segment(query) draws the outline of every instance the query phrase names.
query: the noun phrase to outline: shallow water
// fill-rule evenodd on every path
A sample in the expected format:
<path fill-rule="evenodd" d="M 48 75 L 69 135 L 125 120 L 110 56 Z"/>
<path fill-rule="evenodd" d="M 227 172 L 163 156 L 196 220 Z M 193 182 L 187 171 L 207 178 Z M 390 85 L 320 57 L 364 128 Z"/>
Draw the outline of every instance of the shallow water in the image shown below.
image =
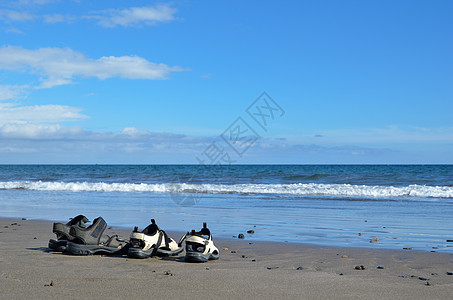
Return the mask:
<path fill-rule="evenodd" d="M 201 228 L 202 222 L 207 222 L 215 236 L 228 238 L 243 232 L 248 240 L 284 241 L 325 245 L 383 248 L 408 248 L 431 251 L 453 252 L 453 244 L 445 241 L 453 239 L 453 166 L 209 166 L 66 166 L 0 166 L 0 216 L 64 220 L 79 214 L 86 214 L 91 220 L 100 215 L 111 225 L 132 227 L 136 225 L 142 228 L 148 224 L 150 218 L 155 218 L 162 229 L 185 231 Z M 255 230 L 254 235 L 246 234 L 246 230 Z M 377 242 L 369 241 L 373 238 L 379 238 Z"/>

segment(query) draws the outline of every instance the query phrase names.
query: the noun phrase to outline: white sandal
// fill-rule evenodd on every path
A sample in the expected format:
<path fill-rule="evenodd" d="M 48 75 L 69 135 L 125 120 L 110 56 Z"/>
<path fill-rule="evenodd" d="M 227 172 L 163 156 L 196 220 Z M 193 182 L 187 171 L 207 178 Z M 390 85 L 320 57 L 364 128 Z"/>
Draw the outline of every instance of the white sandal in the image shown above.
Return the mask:
<path fill-rule="evenodd" d="M 193 229 L 191 233 L 187 233 L 186 242 L 186 251 L 185 262 L 206 262 L 209 260 L 215 260 L 219 259 L 219 251 L 214 245 L 210 231 L 207 227 L 207 223 L 203 223 L 203 227 L 200 231 L 196 232 Z"/>
<path fill-rule="evenodd" d="M 130 241 L 131 245 L 128 251 L 128 256 L 132 258 L 146 258 L 154 256 L 152 255 L 165 256 L 172 256 L 181 253 L 184 249 L 182 246 L 182 240 L 178 243 L 167 235 L 166 233 L 157 226 L 154 219 L 151 219 L 151 224 L 145 228 L 142 232 L 138 232 L 138 227 L 136 226 L 130 236 Z"/>

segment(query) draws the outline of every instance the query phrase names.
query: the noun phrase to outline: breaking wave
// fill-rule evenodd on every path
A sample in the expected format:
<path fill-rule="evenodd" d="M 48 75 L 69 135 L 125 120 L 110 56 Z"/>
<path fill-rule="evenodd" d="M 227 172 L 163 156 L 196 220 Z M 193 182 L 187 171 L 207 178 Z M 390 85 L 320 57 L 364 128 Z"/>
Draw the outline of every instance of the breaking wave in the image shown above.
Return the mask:
<path fill-rule="evenodd" d="M 0 182 L 0 189 L 7 190 L 63 191 L 80 192 L 123 192 L 130 193 L 139 192 L 162 193 L 194 193 L 217 194 L 272 194 L 277 195 L 282 194 L 308 196 L 325 196 L 379 198 L 410 197 L 435 198 L 453 198 L 453 187 L 449 186 L 430 186 L 420 185 L 398 186 L 376 186 L 341 184 L 320 184 L 310 183 L 304 184 L 300 183 L 294 184 L 202 184 L 172 183 L 151 184 L 143 183 L 116 183 L 94 182 L 55 182 L 33 181 L 8 181 L 6 182 Z"/>

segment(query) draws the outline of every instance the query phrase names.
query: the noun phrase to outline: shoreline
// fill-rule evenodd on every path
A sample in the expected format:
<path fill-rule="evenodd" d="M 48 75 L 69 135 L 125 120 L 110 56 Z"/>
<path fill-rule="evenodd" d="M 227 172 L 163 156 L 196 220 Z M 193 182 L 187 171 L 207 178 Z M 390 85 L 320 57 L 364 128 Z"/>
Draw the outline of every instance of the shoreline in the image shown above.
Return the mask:
<path fill-rule="evenodd" d="M 405 251 L 420 252 L 424 253 L 435 252 L 453 255 L 453 244 L 442 247 L 428 246 L 424 248 L 419 248 L 408 246 L 407 247 L 403 244 L 398 247 L 380 244 L 381 240 L 375 241 L 374 239 L 379 235 L 372 235 L 368 234 L 368 237 L 358 237 L 368 242 L 361 245 L 356 244 L 351 245 L 327 242 L 327 241 L 317 243 L 315 242 L 305 242 L 292 239 L 288 239 L 287 241 L 273 241 L 268 238 L 260 238 L 258 235 L 246 233 L 249 229 L 254 230 L 253 226 L 244 226 L 242 231 L 234 232 L 222 232 L 220 233 L 212 230 L 208 224 L 208 228 L 210 228 L 212 234 L 215 239 L 227 242 L 236 242 L 240 241 L 256 243 L 285 244 L 313 247 L 330 248 L 368 250 L 397 251 L 401 250 Z M 167 232 L 174 239 L 178 241 L 181 236 L 191 229 L 199 230 L 202 227 L 186 228 L 186 231 L 172 229 L 168 230 L 164 227 L 160 228 Z M 128 238 L 130 233 L 135 225 L 112 224 L 116 229 L 125 233 L 125 235 L 121 238 Z M 62 220 L 54 220 L 34 218 L 25 218 L 30 221 L 45 222 L 51 223 L 56 222 L 66 223 L 70 219 Z M 0 220 L 17 220 L 22 218 L 20 217 L 4 217 L 0 216 Z M 139 230 L 143 229 L 150 223 L 144 223 L 140 226 L 138 226 Z M 245 235 L 245 239 L 238 239 L 237 235 L 241 233 Z M 108 225 L 111 226 L 110 222 L 106 219 Z M 157 225 L 160 225 L 159 221 L 157 219 Z M 444 248 L 450 248 L 447 250 Z"/>
<path fill-rule="evenodd" d="M 448 298 L 453 288 L 453 275 L 446 274 L 453 271 L 453 254 L 436 252 L 338 247 L 328 247 L 304 244 L 268 242 L 233 239 L 218 239 L 213 232 L 214 243 L 220 251 L 220 260 L 199 264 L 190 264 L 183 261 L 184 253 L 176 257 L 160 258 L 156 257 L 140 260 L 123 257 L 95 256 L 74 256 L 51 251 L 47 248 L 48 240 L 56 237 L 52 232 L 52 221 L 34 220 L 23 220 L 19 218 L 0 218 L 0 285 L 2 289 L 1 299 L 29 299 L 33 298 L 68 297 L 75 299 L 108 297 L 113 298 L 145 297 L 158 299 L 195 296 L 213 299 L 236 298 L 259 299 L 292 298 L 315 299 L 335 298 L 342 299 L 360 298 L 373 299 L 416 299 L 425 298 L 435 299 Z M 114 226 L 107 234 L 115 232 L 121 237 L 128 238 L 130 229 Z M 171 237 L 178 239 L 180 233 L 168 231 Z M 355 266 L 364 266 L 365 270 L 356 270 Z"/>

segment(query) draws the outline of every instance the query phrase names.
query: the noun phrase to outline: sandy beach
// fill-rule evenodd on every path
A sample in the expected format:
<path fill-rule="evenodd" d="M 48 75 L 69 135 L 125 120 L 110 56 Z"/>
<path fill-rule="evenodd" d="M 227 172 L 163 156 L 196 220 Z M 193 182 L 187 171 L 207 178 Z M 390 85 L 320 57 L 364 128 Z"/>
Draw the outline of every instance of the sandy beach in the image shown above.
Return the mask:
<path fill-rule="evenodd" d="M 199 298 L 214 299 L 329 299 L 445 299 L 451 297 L 453 289 L 453 275 L 448 275 L 453 269 L 453 254 L 404 250 L 379 250 L 356 248 L 340 248 L 284 243 L 252 242 L 245 240 L 222 240 L 213 238 L 220 251 L 220 260 L 197 264 L 184 263 L 183 254 L 177 257 L 163 258 L 156 257 L 140 260 L 123 257 L 93 256 L 74 256 L 51 251 L 47 248 L 48 240 L 55 237 L 52 231 L 52 222 L 35 220 L 7 219 L 2 218 L 0 222 L 0 299 L 43 299 L 56 298 L 79 299 L 96 299 L 106 297 L 116 299 L 134 298 L 139 299 Z M 122 237 L 129 237 L 130 230 L 122 228 L 111 228 L 108 233 L 116 232 Z M 181 233 L 169 233 L 177 239 Z M 364 266 L 365 270 L 357 270 L 355 266 Z"/>

